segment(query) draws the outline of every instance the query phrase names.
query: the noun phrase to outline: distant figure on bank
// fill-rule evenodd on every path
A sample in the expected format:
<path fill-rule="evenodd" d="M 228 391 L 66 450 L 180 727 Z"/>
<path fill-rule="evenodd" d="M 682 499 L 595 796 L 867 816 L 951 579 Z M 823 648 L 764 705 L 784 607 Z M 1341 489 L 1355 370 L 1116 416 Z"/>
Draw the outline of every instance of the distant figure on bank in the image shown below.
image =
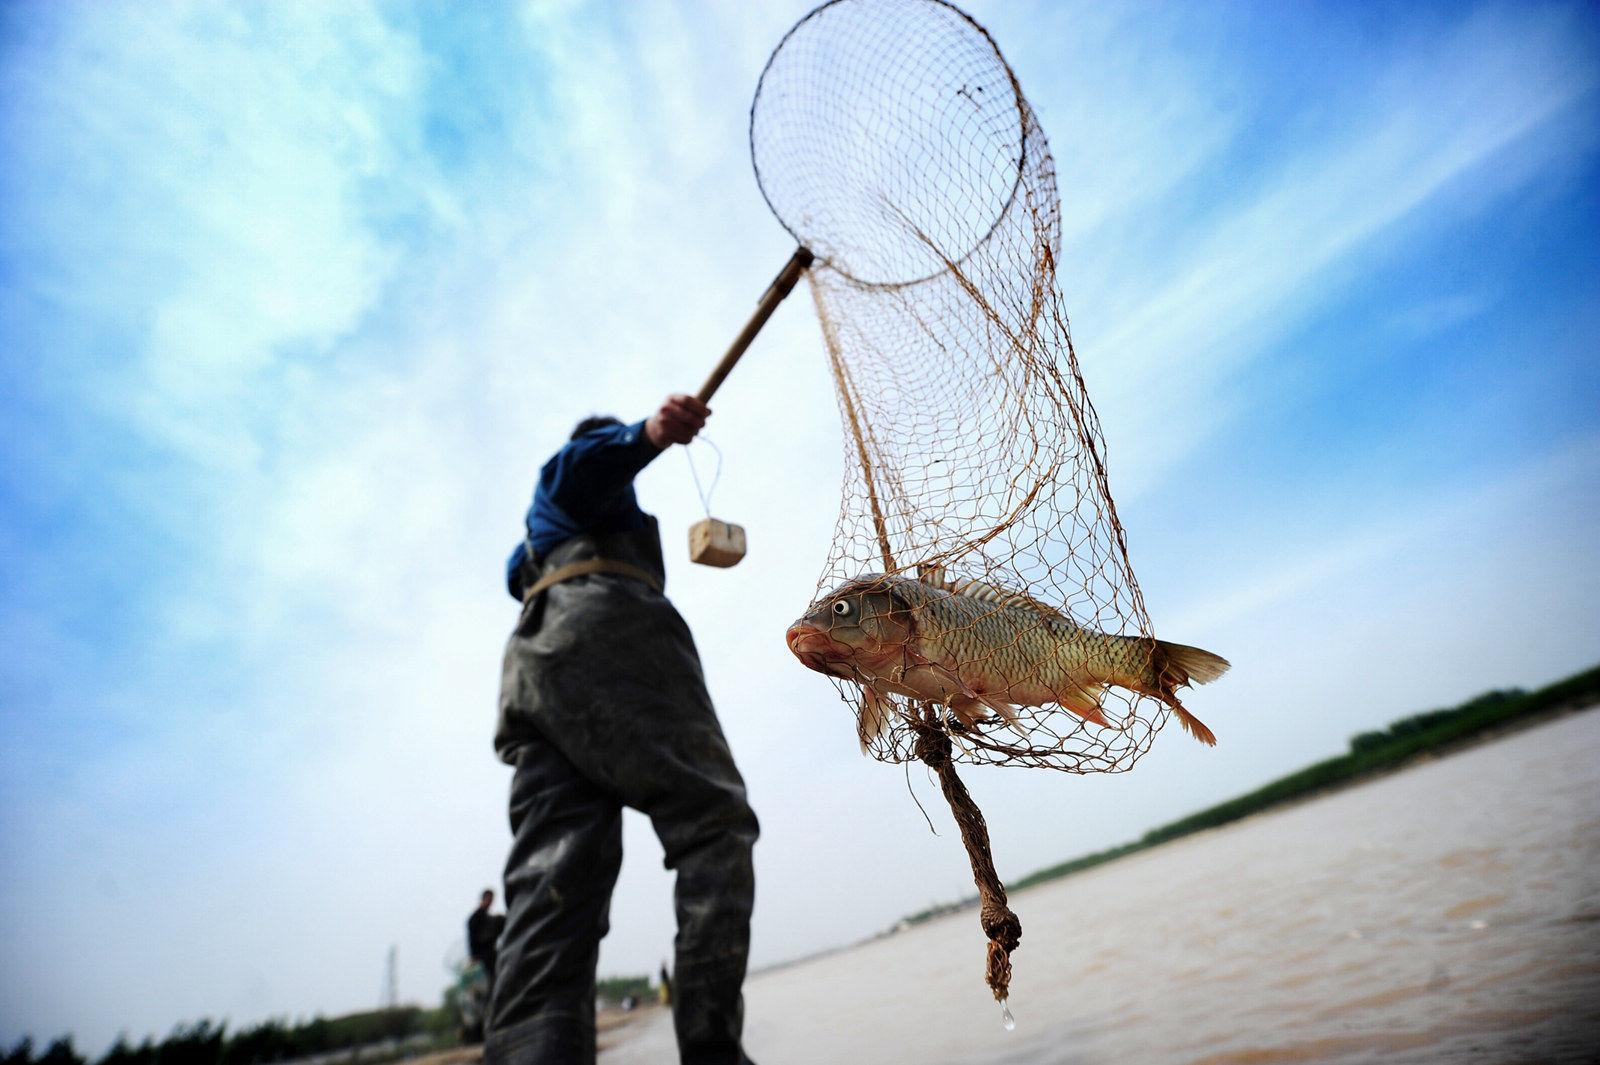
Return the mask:
<path fill-rule="evenodd" d="M 469 956 L 482 967 L 492 989 L 497 961 L 497 945 L 506 920 L 505 915 L 493 915 L 489 912 L 495 896 L 493 890 L 485 888 L 482 893 L 477 908 L 470 914 L 466 925 Z"/>
<path fill-rule="evenodd" d="M 625 804 L 649 815 L 677 881 L 674 1025 L 684 1065 L 742 1065 L 742 999 L 754 889 L 752 852 L 759 826 L 710 700 L 690 630 L 662 592 L 665 576 L 656 519 L 639 509 L 631 482 L 669 444 L 687 444 L 703 428 L 709 410 L 694 397 L 673 394 L 648 418 L 628 426 L 609 416 L 585 419 L 541 470 L 521 541 L 508 560 L 508 589 L 523 607 L 505 653 L 495 749 L 515 769 L 509 805 L 513 842 L 505 873 L 507 916 L 485 1047 L 485 1065 L 588 1065 L 595 1060 L 596 960 L 622 855 L 621 809 Z"/>

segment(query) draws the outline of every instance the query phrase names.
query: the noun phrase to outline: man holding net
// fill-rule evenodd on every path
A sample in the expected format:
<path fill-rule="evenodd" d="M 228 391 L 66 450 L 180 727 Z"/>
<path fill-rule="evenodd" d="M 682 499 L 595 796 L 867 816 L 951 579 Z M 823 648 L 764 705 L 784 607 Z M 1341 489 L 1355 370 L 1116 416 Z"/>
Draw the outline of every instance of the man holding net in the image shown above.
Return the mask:
<path fill-rule="evenodd" d="M 712 706 L 689 628 L 662 593 L 664 569 L 656 519 L 639 509 L 631 481 L 665 447 L 691 441 L 710 412 L 694 397 L 674 394 L 651 417 L 629 426 L 612 417 L 585 419 L 541 471 L 525 533 L 508 563 L 508 588 L 524 607 L 505 654 L 496 747 L 501 759 L 515 768 L 509 804 L 513 843 L 505 874 L 507 916 L 484 1054 L 490 1065 L 593 1062 L 595 1054 L 595 968 L 621 858 L 621 808 L 628 805 L 649 815 L 677 879 L 674 1021 L 683 1063 L 741 1063 L 742 996 L 754 886 L 751 853 L 759 828 Z"/>

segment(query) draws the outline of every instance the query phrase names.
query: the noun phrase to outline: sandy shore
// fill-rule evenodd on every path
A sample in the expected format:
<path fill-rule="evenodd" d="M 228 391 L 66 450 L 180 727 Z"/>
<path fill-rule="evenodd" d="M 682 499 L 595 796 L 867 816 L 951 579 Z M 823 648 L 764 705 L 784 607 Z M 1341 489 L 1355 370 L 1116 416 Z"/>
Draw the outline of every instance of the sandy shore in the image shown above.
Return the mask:
<path fill-rule="evenodd" d="M 1012 896 L 1025 930 L 1011 989 L 1017 1030 L 1007 1032 L 981 978 L 983 942 L 974 911 L 964 911 L 853 949 L 753 977 L 747 984 L 746 1046 L 757 1062 L 786 1064 L 851 1062 L 1262 1065 L 1275 1062 L 1594 1063 L 1600 1042 L 1600 712 L 1579 713 L 1338 793 L 1194 836 Z M 656 1009 L 603 1036 L 602 1065 L 676 1061 L 669 1015 Z"/>
<path fill-rule="evenodd" d="M 652 1001 L 648 1001 L 632 1012 L 610 1007 L 599 1010 L 596 1017 L 598 1044 L 602 1050 L 619 1041 L 618 1030 L 657 1014 L 665 1014 L 665 1010 Z M 408 1059 L 405 1065 L 476 1065 L 483 1060 L 483 1048 L 480 1043 L 452 1048 Z M 670 1060 L 677 1060 L 675 1054 Z"/>

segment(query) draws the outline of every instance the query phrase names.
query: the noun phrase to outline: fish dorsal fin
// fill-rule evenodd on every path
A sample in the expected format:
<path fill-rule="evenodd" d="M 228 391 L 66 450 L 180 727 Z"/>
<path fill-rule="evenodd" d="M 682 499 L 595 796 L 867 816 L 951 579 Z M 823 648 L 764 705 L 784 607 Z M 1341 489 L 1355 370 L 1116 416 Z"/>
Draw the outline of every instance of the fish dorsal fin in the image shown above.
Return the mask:
<path fill-rule="evenodd" d="M 1024 593 L 1012 591 L 977 579 L 950 578 L 944 565 L 938 562 L 917 565 L 917 582 L 933 589 L 982 601 L 1003 607 L 1032 610 L 1048 618 L 1067 618 L 1060 609 L 1040 601 Z"/>
<path fill-rule="evenodd" d="M 947 581 L 945 587 L 951 593 L 1009 608 L 1030 609 L 1048 618 L 1066 618 L 1058 608 L 1042 602 L 1024 593 L 1012 591 L 975 579 L 958 579 L 954 581 Z"/>

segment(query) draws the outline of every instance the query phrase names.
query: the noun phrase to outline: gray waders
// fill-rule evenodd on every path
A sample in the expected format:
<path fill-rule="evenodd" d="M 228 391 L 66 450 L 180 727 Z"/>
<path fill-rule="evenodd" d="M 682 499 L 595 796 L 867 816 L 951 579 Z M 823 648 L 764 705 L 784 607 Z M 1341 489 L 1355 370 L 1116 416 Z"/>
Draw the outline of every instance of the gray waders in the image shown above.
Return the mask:
<path fill-rule="evenodd" d="M 609 902 L 621 861 L 621 808 L 629 805 L 650 817 L 675 879 L 676 936 L 673 1012 L 682 1063 L 741 1064 L 742 999 L 754 889 L 752 850 L 759 828 L 705 687 L 689 627 L 663 595 L 644 580 L 602 571 L 554 584 L 528 599 L 505 653 L 496 750 L 514 768 L 509 814 L 514 840 L 505 873 L 507 922 L 501 943 L 485 1050 L 486 1065 L 585 1065 L 595 1060 L 595 974 L 599 941 L 607 933 Z M 527 584 L 559 567 L 599 557 L 624 563 L 665 582 L 655 519 L 646 529 L 601 537 L 579 536 L 562 543 L 527 576 Z"/>

